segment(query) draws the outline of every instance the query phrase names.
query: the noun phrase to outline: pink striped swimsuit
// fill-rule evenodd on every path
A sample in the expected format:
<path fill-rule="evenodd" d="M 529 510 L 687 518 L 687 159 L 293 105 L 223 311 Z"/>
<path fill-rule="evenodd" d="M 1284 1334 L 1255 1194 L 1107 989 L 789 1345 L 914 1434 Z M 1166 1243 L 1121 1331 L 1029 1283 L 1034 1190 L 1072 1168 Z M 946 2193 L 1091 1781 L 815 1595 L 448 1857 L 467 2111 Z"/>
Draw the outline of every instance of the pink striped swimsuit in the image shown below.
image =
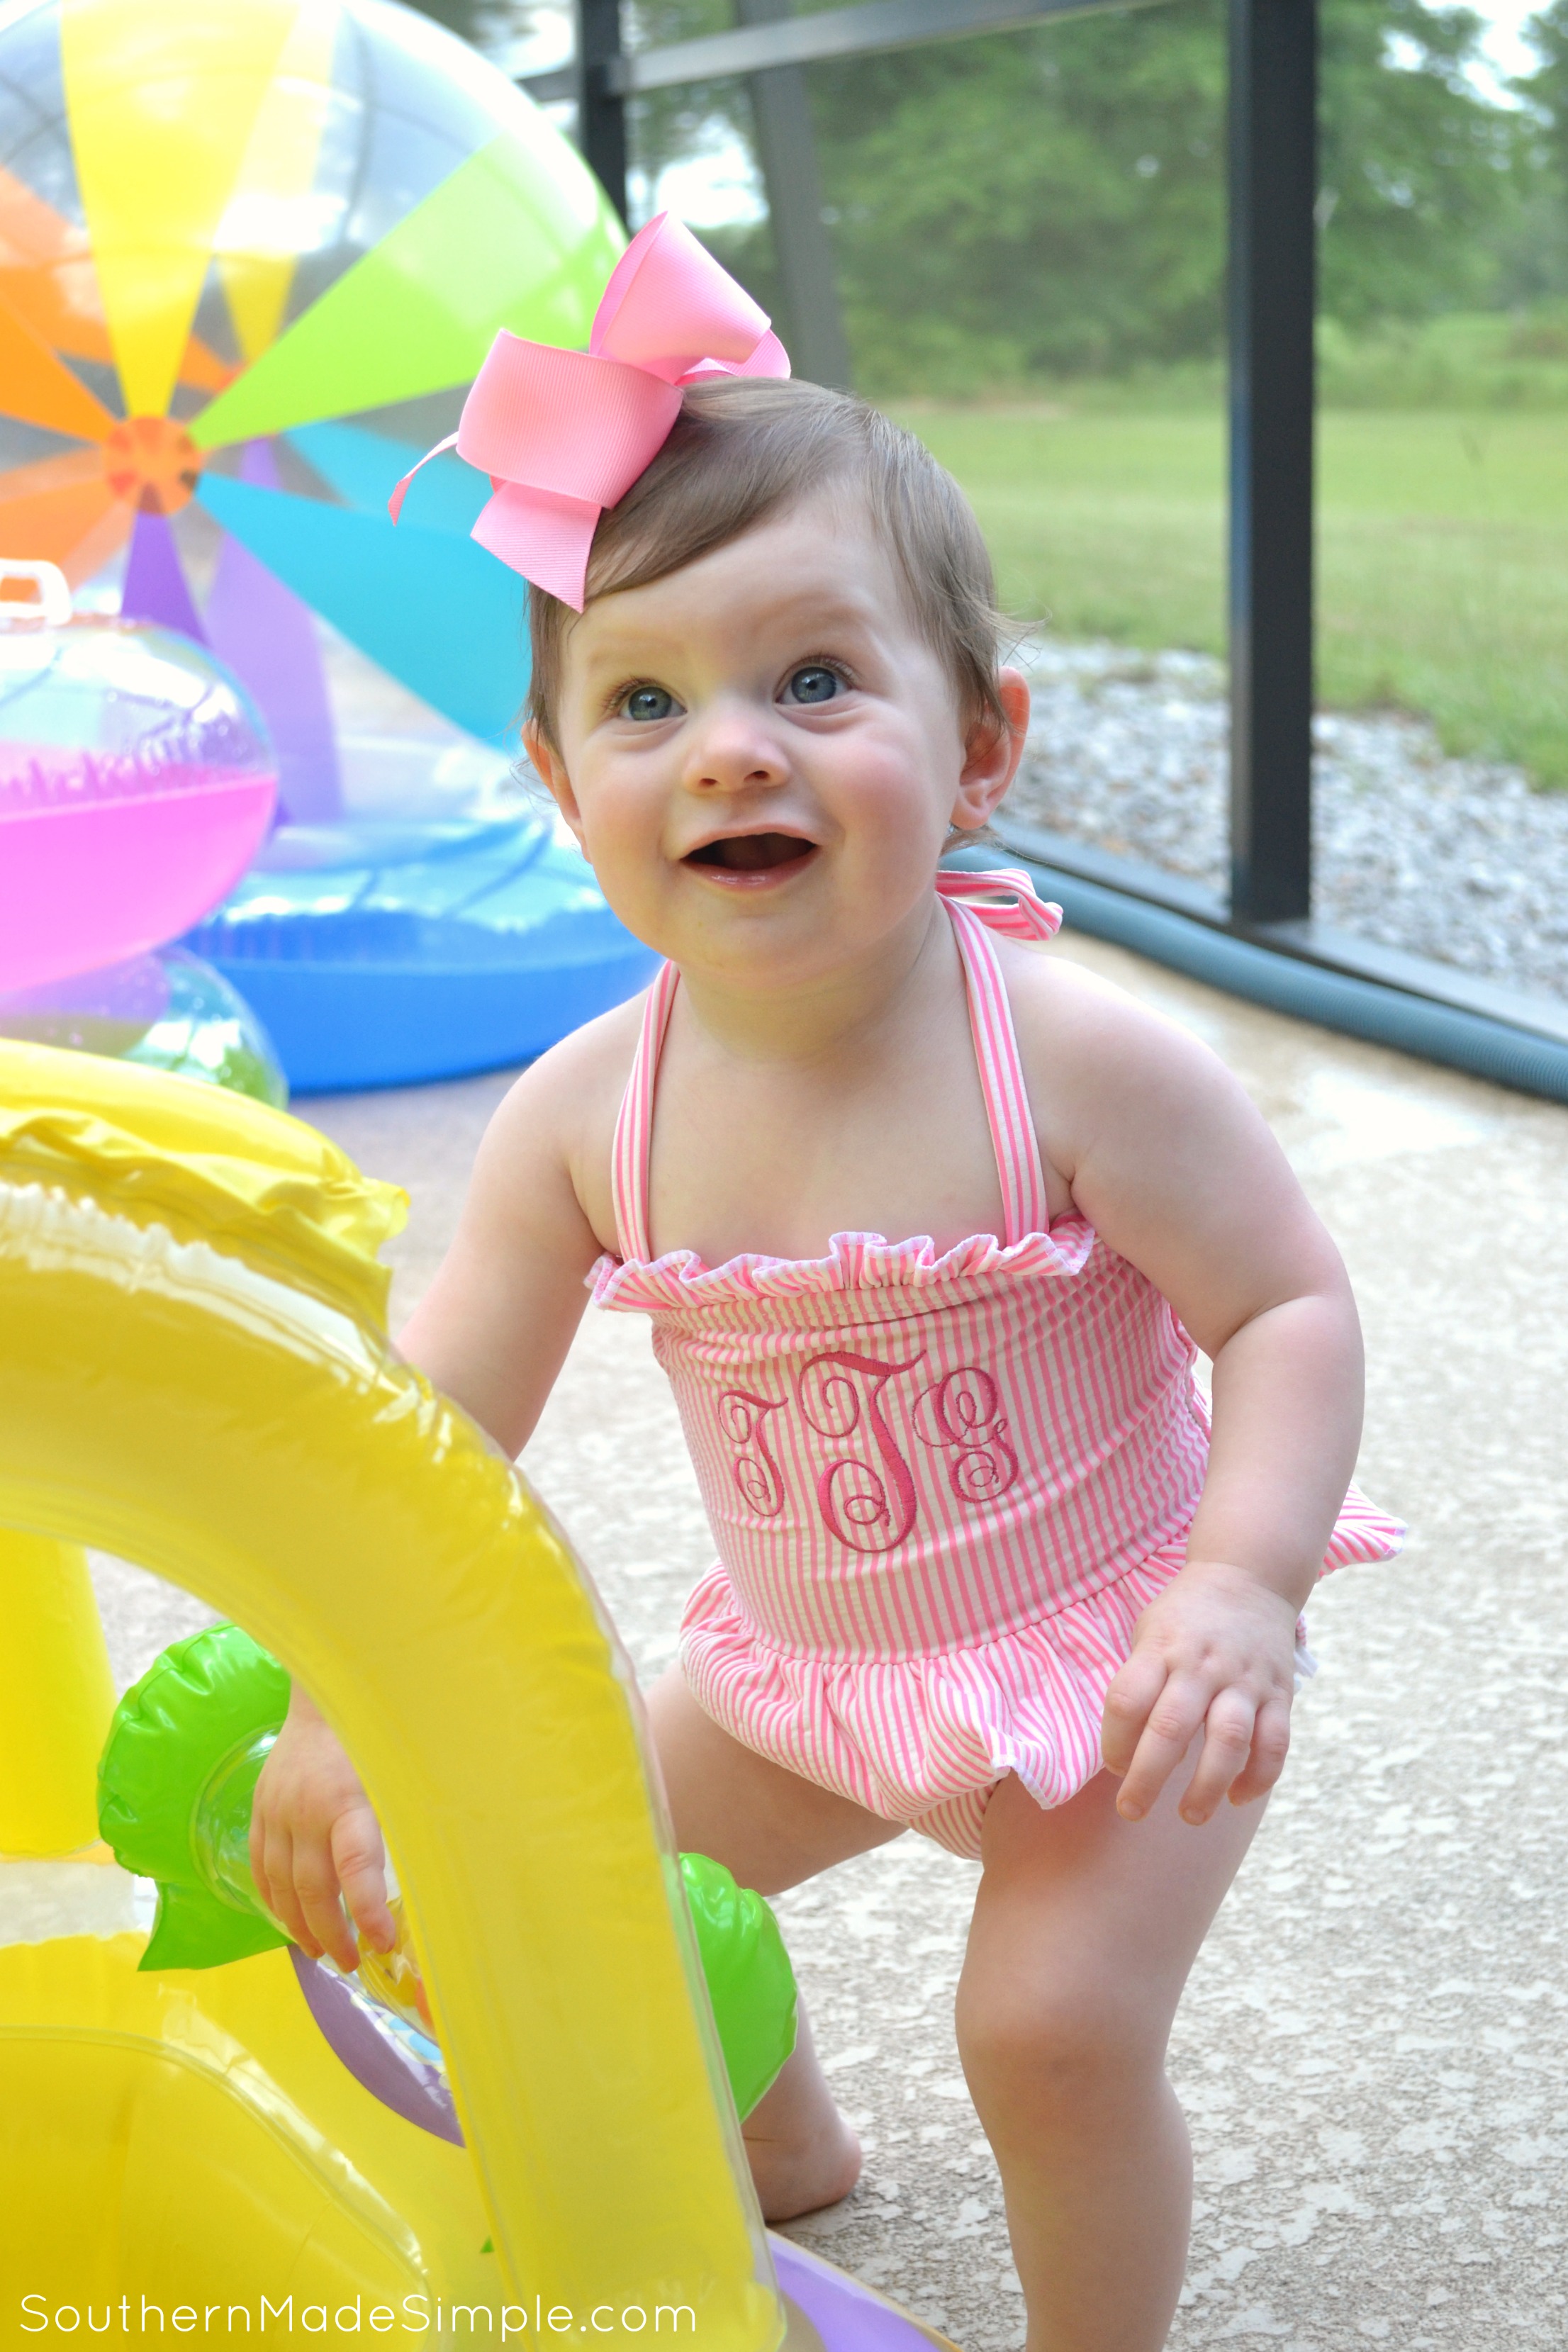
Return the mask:
<path fill-rule="evenodd" d="M 937 1257 L 930 1239 L 838 1234 L 820 1261 L 745 1255 L 710 1270 L 688 1250 L 650 1256 L 647 1180 L 657 1070 L 679 975 L 667 965 L 652 986 L 615 1140 L 614 1195 L 622 1257 L 602 1257 L 591 1276 L 596 1304 L 651 1315 L 656 1352 L 672 1384 L 721 1559 L 691 1594 L 682 1621 L 682 1667 L 701 1706 L 737 1739 L 812 1780 L 973 1856 L 989 1793 L 1011 1771 L 1044 1807 L 1064 1802 L 1099 1772 L 1102 1704 L 1143 1609 L 1180 1570 L 1207 1461 L 1208 1416 L 1194 1379 L 1195 1349 L 1162 1294 L 1075 1211 L 1049 1229 L 1043 1171 L 1005 984 L 987 927 L 1046 939 L 1060 921 L 1020 873 L 938 875 L 964 966 L 971 1023 L 1005 1210 L 1004 1236 L 974 1235 Z M 1404 1531 L 1351 1489 L 1324 1569 L 1394 1556 Z"/>

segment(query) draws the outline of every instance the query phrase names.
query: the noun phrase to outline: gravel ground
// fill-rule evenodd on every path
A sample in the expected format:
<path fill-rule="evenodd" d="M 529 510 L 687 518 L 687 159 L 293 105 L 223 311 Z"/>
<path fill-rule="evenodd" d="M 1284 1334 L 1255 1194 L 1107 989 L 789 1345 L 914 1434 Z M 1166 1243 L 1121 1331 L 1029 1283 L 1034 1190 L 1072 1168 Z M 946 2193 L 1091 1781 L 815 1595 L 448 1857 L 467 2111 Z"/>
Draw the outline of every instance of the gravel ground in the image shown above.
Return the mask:
<path fill-rule="evenodd" d="M 1502 764 L 1447 757 L 1427 723 L 1395 712 L 1321 715 L 1315 724 L 1315 914 L 1322 922 L 1529 990 L 1568 998 L 1568 795 L 1534 793 L 1521 771 Z M 1035 698 L 1029 749 L 1005 810 L 1020 818 L 1225 891 L 1227 717 L 1223 667 L 1205 656 L 1174 651 L 1147 656 L 1100 644 L 1032 646 L 1026 660 Z"/>
<path fill-rule="evenodd" d="M 1282 2352 L 1560 2352 L 1567 2342 L 1568 1982 L 1563 1968 L 1562 1660 L 1568 1647 L 1568 1466 L 1562 1391 L 1568 1278 L 1568 1118 L 1562 1110 L 1238 1003 L 1095 941 L 1059 946 L 1195 1030 L 1239 1071 L 1348 1256 L 1368 1331 L 1371 1379 L 1363 1483 L 1414 1525 L 1405 1559 L 1335 1577 L 1310 1611 L 1321 1675 L 1301 1699 L 1289 1771 L 1193 1977 L 1174 2036 L 1173 2074 L 1194 2128 L 1200 2188 L 1188 2284 L 1171 2352 L 1277 2345 Z M 866 2142 L 867 2173 L 853 2196 L 790 2232 L 913 2306 L 970 2352 L 1016 2352 L 1023 2335 L 995 2171 L 961 2080 L 951 2016 L 976 1872 L 912 1836 L 837 1870 L 779 1905 L 834 2082 Z M 682 1596 L 712 1555 L 671 1400 L 639 1318 L 589 1315 L 524 1462 L 603 1589 L 645 1679 L 670 1658 Z M 413 1307 L 449 1240 L 479 1135 L 509 1080 L 496 1077 L 300 1106 L 371 1171 L 409 1185 L 412 1222 L 394 1247 L 398 1314 Z M 115 1667 L 128 1680 L 202 1608 L 136 1570 L 98 1563 Z"/>

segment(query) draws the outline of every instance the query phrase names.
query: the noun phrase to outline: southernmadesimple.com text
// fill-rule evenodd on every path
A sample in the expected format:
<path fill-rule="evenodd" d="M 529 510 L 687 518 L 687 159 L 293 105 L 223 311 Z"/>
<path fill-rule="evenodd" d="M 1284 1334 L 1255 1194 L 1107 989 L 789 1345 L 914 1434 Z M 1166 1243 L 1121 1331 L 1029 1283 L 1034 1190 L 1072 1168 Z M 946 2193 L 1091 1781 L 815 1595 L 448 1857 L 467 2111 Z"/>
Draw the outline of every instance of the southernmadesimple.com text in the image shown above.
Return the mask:
<path fill-rule="evenodd" d="M 362 2294 L 342 2305 L 299 2301 L 294 2294 L 226 2304 L 184 2304 L 123 2295 L 116 2302 L 71 2304 L 37 2294 L 21 2297 L 19 2326 L 24 2336 L 87 2334 L 121 2336 L 388 2334 L 506 2339 L 570 2334 L 587 2336 L 696 2335 L 696 2313 L 690 2305 L 598 2305 L 582 2312 L 536 2297 L 531 2304 L 447 2303 L 422 2293 L 410 2293 L 396 2304 L 367 2303 Z"/>

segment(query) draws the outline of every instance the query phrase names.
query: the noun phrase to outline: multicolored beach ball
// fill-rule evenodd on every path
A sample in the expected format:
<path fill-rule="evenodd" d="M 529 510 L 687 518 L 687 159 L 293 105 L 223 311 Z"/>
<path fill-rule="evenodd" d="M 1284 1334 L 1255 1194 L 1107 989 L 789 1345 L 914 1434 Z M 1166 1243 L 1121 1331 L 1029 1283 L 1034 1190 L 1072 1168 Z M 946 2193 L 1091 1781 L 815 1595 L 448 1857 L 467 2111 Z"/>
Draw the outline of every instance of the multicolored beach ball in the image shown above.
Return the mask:
<path fill-rule="evenodd" d="M 123 611 L 202 636 L 252 691 L 279 751 L 283 804 L 296 822 L 333 816 L 342 804 L 334 740 L 313 614 L 459 728 L 496 741 L 518 709 L 526 677 L 521 582 L 467 538 L 487 486 L 452 457 L 421 474 L 395 532 L 384 504 L 397 477 L 449 425 L 498 327 L 555 342 L 585 344 L 595 306 L 624 237 L 577 153 L 522 93 L 454 37 L 394 0 L 13 0 L 0 6 L 0 557 L 47 558 L 80 583 L 129 542 Z"/>

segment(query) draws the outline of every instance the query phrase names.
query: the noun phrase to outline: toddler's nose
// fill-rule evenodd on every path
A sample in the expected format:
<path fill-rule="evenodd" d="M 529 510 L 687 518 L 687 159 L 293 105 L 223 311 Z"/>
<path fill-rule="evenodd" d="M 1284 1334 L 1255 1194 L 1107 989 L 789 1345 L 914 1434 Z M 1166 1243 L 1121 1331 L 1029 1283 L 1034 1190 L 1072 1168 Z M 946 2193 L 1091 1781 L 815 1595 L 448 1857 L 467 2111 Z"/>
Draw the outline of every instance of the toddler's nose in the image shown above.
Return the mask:
<path fill-rule="evenodd" d="M 689 747 L 685 779 L 688 788 L 708 796 L 715 793 L 766 789 L 786 782 L 790 769 L 781 749 L 756 716 L 743 709 L 716 709 L 693 733 Z"/>

